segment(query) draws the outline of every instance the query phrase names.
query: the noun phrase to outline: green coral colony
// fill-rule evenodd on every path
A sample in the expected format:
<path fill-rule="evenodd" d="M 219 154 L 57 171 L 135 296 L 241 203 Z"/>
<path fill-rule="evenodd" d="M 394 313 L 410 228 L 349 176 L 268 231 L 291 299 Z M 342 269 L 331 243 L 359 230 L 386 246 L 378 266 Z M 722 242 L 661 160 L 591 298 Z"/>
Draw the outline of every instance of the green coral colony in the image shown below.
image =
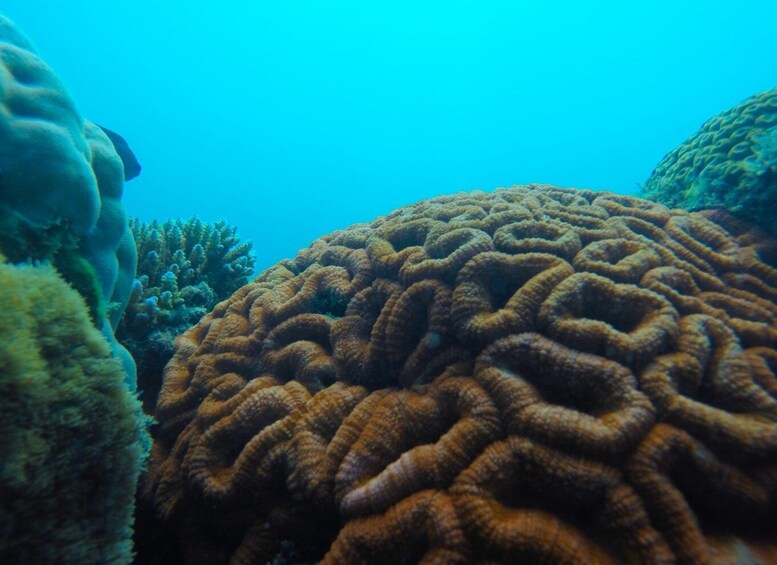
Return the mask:
<path fill-rule="evenodd" d="M 772 235 L 777 235 L 777 87 L 755 95 L 723 113 L 708 120 L 698 132 L 665 156 L 655 169 L 643 188 L 642 196 L 670 206 L 694 210 L 714 208 L 723 208 L 748 221 L 755 223 Z"/>
<path fill-rule="evenodd" d="M 135 487 L 148 442 L 137 399 L 127 391 L 121 362 L 111 352 L 110 345 L 90 320 L 83 298 L 50 266 L 1 264 L 0 269 L 0 376 L 0 526 L 0 560 L 4 563 L 124 563 L 131 554 L 132 516 Z"/>
<path fill-rule="evenodd" d="M 133 557 L 132 534 L 135 490 L 149 446 L 148 423 L 137 397 L 135 374 L 147 413 L 152 411 L 165 364 L 172 354 L 172 341 L 248 281 L 255 267 L 251 242 L 240 242 L 235 228 L 222 221 L 210 224 L 197 219 L 147 223 L 127 218 L 121 200 L 124 182 L 139 173 L 139 165 L 121 137 L 82 118 L 60 80 L 10 21 L 0 15 L 0 211 L 0 419 L 0 563 L 130 563 Z M 702 129 L 661 161 L 644 187 L 643 196 L 677 208 L 725 208 L 777 235 L 777 88 L 758 94 L 703 125 Z"/>
<path fill-rule="evenodd" d="M 1 327 L 0 349 L 0 563 L 128 563 L 132 555 L 132 521 L 135 489 L 149 443 L 145 420 L 134 392 L 136 370 L 131 357 L 113 335 L 130 294 L 136 266 L 136 249 L 121 202 L 124 172 L 122 162 L 102 128 L 81 118 L 62 83 L 10 21 L 0 15 L 0 248 L 3 254 L 0 276 Z"/>

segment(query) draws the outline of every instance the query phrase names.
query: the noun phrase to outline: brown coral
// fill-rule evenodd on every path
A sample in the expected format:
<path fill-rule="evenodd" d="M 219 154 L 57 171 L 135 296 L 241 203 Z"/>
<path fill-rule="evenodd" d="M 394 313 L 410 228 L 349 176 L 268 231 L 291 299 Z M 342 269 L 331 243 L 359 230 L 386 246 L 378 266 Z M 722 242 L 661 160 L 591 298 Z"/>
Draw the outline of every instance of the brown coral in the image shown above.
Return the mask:
<path fill-rule="evenodd" d="M 441 197 L 405 207 L 375 221 L 325 236 L 296 256 L 268 270 L 178 339 L 176 356 L 168 366 L 156 415 L 160 421 L 144 491 L 188 563 L 320 560 L 325 563 L 500 562 L 694 563 L 777 556 L 777 281 L 768 243 L 724 214 L 691 214 L 630 197 L 540 185 Z"/>

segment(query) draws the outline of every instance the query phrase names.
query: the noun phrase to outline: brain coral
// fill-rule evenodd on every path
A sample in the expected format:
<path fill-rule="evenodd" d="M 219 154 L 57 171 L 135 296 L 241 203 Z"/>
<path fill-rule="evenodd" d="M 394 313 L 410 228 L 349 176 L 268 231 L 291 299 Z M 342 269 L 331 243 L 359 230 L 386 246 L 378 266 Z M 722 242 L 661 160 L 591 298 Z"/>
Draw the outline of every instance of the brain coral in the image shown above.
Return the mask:
<path fill-rule="evenodd" d="M 149 440 L 136 397 L 126 389 L 121 363 L 111 355 L 109 344 L 91 323 L 84 301 L 50 266 L 15 266 L 2 263 L 0 258 L 0 439 L 0 562 L 7 564 L 38 563 L 130 563 L 132 555 L 131 536 L 135 489 Z"/>
<path fill-rule="evenodd" d="M 111 344 L 116 355 L 123 360 L 129 381 L 134 386 L 134 365 L 128 353 L 115 341 L 113 333 L 129 298 L 136 264 L 136 252 L 121 200 L 123 188 L 123 165 L 110 140 L 97 125 L 82 119 L 65 87 L 50 67 L 38 57 L 30 43 L 7 18 L 0 15 L 0 247 L 10 261 L 50 260 L 61 274 L 86 298 L 95 321 Z"/>
<path fill-rule="evenodd" d="M 694 210 L 722 207 L 747 220 L 755 223 L 777 236 L 777 87 L 755 95 L 736 106 L 707 121 L 698 132 L 664 157 L 645 184 L 642 195 L 670 206 Z"/>
<path fill-rule="evenodd" d="M 261 274 L 178 339 L 155 413 L 159 422 L 145 491 L 186 563 L 258 563 L 268 561 L 343 563 L 467 563 L 471 562 L 580 563 L 689 563 L 777 557 L 777 269 L 770 260 L 774 246 L 725 214 L 688 213 L 640 199 L 601 192 L 530 186 L 441 197 L 404 207 L 373 222 L 333 233 Z"/>

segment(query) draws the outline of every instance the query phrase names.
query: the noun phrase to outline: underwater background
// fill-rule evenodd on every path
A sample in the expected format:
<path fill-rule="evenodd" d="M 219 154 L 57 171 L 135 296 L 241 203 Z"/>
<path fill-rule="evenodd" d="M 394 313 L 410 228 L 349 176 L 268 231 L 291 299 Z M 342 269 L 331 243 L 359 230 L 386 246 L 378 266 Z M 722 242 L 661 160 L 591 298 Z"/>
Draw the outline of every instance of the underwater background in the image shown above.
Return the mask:
<path fill-rule="evenodd" d="M 127 185 L 123 200 L 128 214 L 143 220 L 198 217 L 208 222 L 223 218 L 237 227 L 240 238 L 253 240 L 260 271 L 328 232 L 387 213 L 396 207 L 438 194 L 532 182 L 635 193 L 662 156 L 697 130 L 704 120 L 775 84 L 777 2 L 770 1 L 536 2 L 155 2 L 139 0 L 130 3 L 52 0 L 3 0 L 0 9 L 27 33 L 43 58 L 67 85 L 82 115 L 125 136 L 143 166 L 142 175 Z"/>
<path fill-rule="evenodd" d="M 178 564 L 305 563 L 777 563 L 777 154 L 776 7 L 765 3 L 654 3 L 624 9 L 613 3 L 318 4 L 78 3 L 0 1 L 0 562 Z"/>

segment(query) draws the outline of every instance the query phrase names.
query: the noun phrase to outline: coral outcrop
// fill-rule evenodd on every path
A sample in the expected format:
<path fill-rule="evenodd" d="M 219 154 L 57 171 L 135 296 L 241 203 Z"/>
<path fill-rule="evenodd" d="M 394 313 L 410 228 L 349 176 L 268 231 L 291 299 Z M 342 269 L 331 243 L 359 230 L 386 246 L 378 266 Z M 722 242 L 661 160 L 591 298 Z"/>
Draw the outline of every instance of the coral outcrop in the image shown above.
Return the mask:
<path fill-rule="evenodd" d="M 777 273 L 773 243 L 724 213 L 690 213 L 629 196 L 537 185 L 433 198 L 323 237 L 297 255 L 263 272 L 177 340 L 175 356 L 167 367 L 156 414 L 159 422 L 143 496 L 154 505 L 181 558 L 188 563 L 322 562 L 327 563 L 703 563 L 777 560 Z"/>
<path fill-rule="evenodd" d="M 122 364 L 112 356 L 109 344 L 92 323 L 83 298 L 64 281 L 51 266 L 14 266 L 0 262 L 0 444 L 0 561 L 5 564 L 40 563 L 130 563 L 132 556 L 132 517 L 136 484 L 149 442 L 138 400 L 125 386 Z"/>
<path fill-rule="evenodd" d="M 0 174 L 0 248 L 10 261 L 50 260 L 58 270 L 88 301 L 93 319 L 124 363 L 128 383 L 134 386 L 135 368 L 131 357 L 114 339 L 113 333 L 129 298 L 136 264 L 136 250 L 121 201 L 124 174 L 122 162 L 109 139 L 98 126 L 82 119 L 64 86 L 54 73 L 38 56 L 30 43 L 9 20 L 0 15 Z"/>
<path fill-rule="evenodd" d="M 722 207 L 748 221 L 755 223 L 777 237 L 777 87 L 755 95 L 734 107 L 707 121 L 698 132 L 668 154 L 658 164 L 643 188 L 642 195 L 672 207 L 696 210 Z"/>
<path fill-rule="evenodd" d="M 236 290 L 245 284 L 253 273 L 255 259 L 251 241 L 240 241 L 236 228 L 222 220 L 212 223 L 203 222 L 195 217 L 188 220 L 169 220 L 161 224 L 155 220 L 147 224 L 135 218 L 130 219 L 130 228 L 136 243 L 139 261 L 137 274 L 127 308 L 116 331 L 116 337 L 130 352 L 137 363 L 138 373 L 138 387 L 142 394 L 144 409 L 152 413 L 161 383 L 163 367 L 172 357 L 174 339 L 212 310 L 216 303 L 227 298 Z"/>

